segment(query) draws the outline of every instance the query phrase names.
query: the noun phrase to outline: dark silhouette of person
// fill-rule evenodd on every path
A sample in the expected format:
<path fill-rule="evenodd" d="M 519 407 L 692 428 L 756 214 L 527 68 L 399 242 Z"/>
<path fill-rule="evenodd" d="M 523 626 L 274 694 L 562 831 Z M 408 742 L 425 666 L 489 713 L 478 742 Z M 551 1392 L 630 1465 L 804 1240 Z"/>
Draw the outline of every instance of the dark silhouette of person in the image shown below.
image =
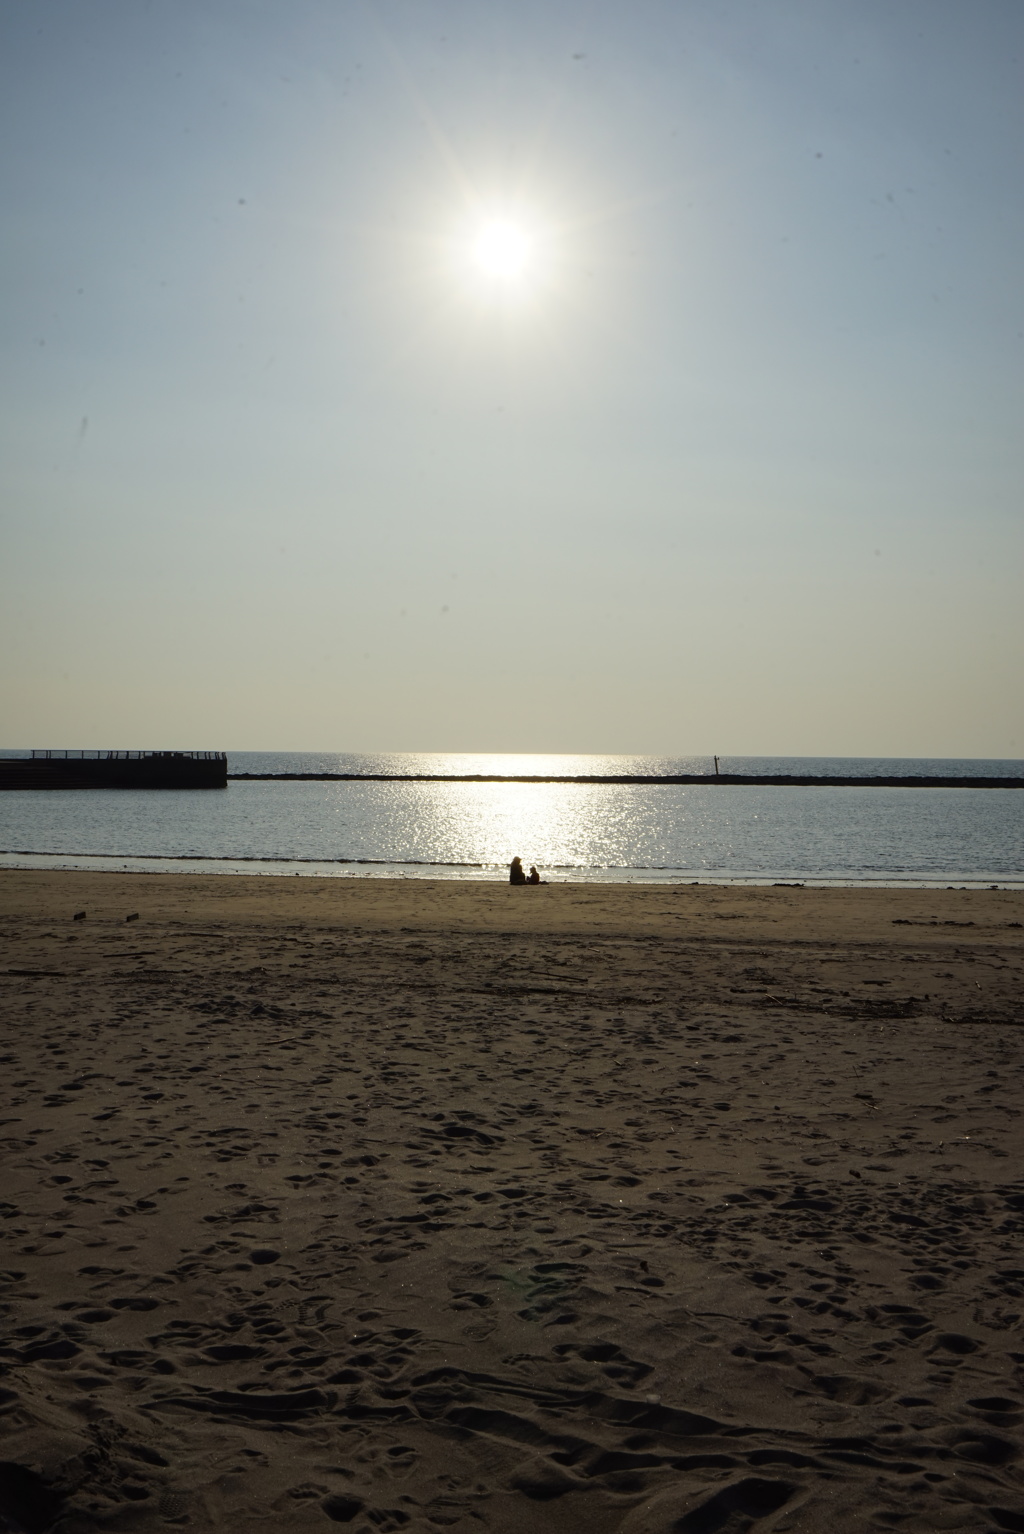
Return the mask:
<path fill-rule="evenodd" d="M 536 885 L 542 883 L 539 873 L 536 866 L 531 865 L 530 873 L 527 881 L 529 884 Z"/>
<path fill-rule="evenodd" d="M 522 866 L 522 859 L 517 856 L 513 858 L 510 866 L 509 881 L 511 885 L 523 885 L 527 883 L 527 877 Z"/>

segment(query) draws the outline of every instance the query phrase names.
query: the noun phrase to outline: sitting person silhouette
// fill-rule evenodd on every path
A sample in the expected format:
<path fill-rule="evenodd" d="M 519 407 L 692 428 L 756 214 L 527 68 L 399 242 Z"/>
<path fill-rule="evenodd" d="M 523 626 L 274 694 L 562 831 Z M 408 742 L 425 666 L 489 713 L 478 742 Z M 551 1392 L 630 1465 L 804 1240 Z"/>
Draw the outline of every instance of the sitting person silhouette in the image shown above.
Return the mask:
<path fill-rule="evenodd" d="M 531 865 L 530 873 L 527 882 L 532 885 L 537 885 L 542 883 L 539 873 L 535 865 Z"/>
<path fill-rule="evenodd" d="M 522 859 L 517 856 L 513 858 L 510 866 L 509 881 L 511 885 L 523 885 L 527 883 L 527 877 L 522 866 Z"/>

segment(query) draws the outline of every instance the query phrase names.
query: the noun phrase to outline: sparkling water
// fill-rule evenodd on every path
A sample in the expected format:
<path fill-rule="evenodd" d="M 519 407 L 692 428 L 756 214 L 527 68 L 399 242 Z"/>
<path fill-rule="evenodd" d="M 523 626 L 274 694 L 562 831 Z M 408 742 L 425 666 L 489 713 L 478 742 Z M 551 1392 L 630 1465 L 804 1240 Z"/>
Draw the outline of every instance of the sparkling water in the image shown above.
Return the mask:
<path fill-rule="evenodd" d="M 548 880 L 972 884 L 1024 885 L 1024 790 L 661 785 L 313 782 L 230 782 L 226 791 L 60 790 L 10 791 L 0 794 L 0 865 L 394 877 L 505 878 L 512 855 L 539 866 Z M 535 775 L 663 775 L 715 772 L 712 758 L 471 755 L 341 755 L 322 753 L 229 753 L 229 772 L 334 772 Z M 864 776 L 1024 776 L 1020 761 L 766 758 L 722 758 L 723 773 Z"/>

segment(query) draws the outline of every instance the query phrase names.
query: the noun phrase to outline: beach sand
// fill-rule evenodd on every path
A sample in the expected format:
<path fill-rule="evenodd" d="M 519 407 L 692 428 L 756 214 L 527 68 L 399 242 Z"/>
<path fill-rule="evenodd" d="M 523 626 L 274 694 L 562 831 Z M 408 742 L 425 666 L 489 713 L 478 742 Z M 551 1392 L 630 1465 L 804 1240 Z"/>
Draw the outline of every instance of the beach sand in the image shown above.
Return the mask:
<path fill-rule="evenodd" d="M 1024 1529 L 1024 1181 L 1021 1108 L 1023 896 L 1016 892 L 581 886 L 5 871 L 0 876 L 4 1182 L 1 1529 L 39 1531 L 191 1529 L 489 1534 L 711 1534 Z"/>

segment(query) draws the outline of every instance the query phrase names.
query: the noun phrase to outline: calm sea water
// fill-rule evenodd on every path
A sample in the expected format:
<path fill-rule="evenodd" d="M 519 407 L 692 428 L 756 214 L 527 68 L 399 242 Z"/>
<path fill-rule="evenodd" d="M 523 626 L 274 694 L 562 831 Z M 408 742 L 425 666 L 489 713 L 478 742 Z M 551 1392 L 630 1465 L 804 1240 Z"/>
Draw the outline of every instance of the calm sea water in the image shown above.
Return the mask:
<path fill-rule="evenodd" d="M 1024 790 L 840 788 L 424 783 L 234 782 L 225 791 L 21 791 L 0 793 L 0 865 L 391 877 L 504 878 L 513 853 L 539 866 L 549 880 L 668 882 L 760 882 L 1024 885 Z M 229 772 L 347 772 L 549 774 L 673 774 L 714 772 L 711 758 L 419 754 L 229 753 Z M 723 772 L 864 775 L 1024 776 L 1024 761 L 888 759 L 721 758 Z"/>

